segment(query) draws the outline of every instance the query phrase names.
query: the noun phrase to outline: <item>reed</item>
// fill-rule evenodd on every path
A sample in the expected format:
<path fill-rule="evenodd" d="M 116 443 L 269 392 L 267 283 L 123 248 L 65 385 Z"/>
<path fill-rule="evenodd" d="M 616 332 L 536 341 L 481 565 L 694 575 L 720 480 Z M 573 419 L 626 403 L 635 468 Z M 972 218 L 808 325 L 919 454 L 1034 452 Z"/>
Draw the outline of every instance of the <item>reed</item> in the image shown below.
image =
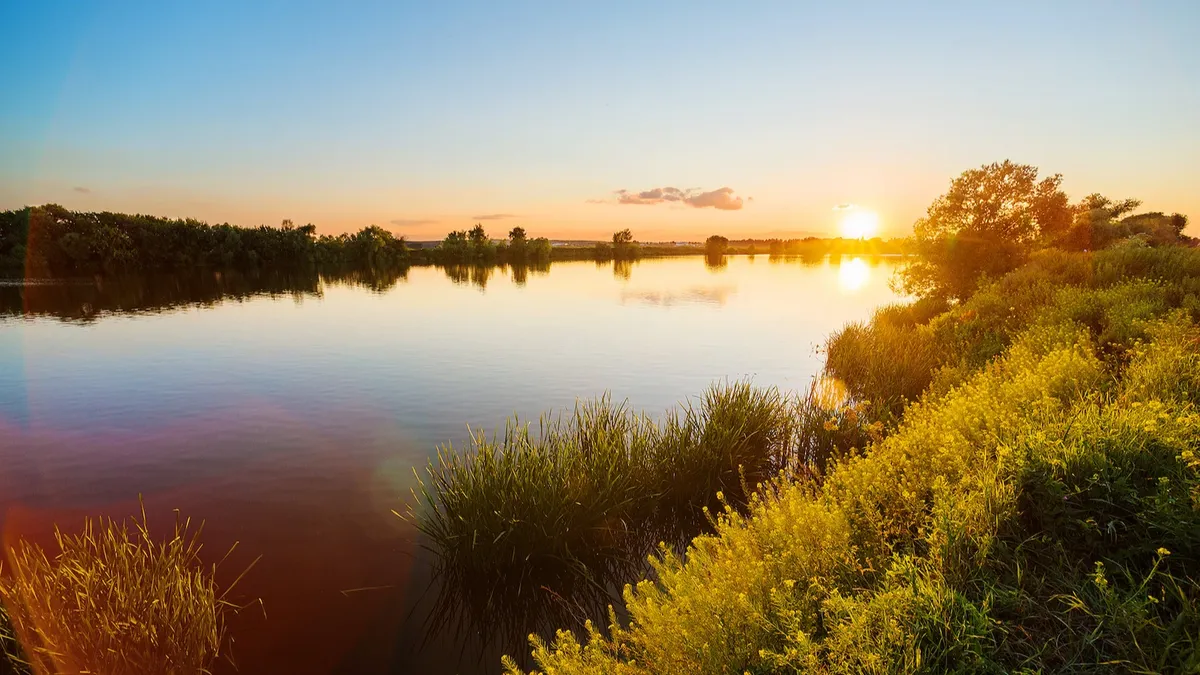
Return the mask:
<path fill-rule="evenodd" d="M 652 440 L 656 433 L 651 421 L 606 398 L 578 404 L 569 416 L 540 418 L 536 431 L 514 419 L 500 437 L 489 438 L 482 432 L 473 432 L 468 452 L 459 452 L 449 445 L 439 448 L 438 456 L 418 482 L 415 495 L 424 507 L 414 521 L 442 555 L 453 559 L 470 574 L 482 574 L 498 568 L 520 568 L 530 575 L 586 560 L 592 567 L 625 561 L 638 511 L 643 505 L 642 478 L 650 468 Z"/>
<path fill-rule="evenodd" d="M 909 322 L 896 307 L 880 309 L 873 321 L 849 324 L 829 337 L 825 345 L 826 361 L 825 370 L 828 375 L 841 381 L 855 398 L 873 402 L 879 410 L 898 415 L 907 403 L 916 400 L 931 382 L 943 356 L 938 350 L 932 332 L 928 326 Z"/>
<path fill-rule="evenodd" d="M 532 589 L 564 598 L 564 589 L 591 585 L 601 594 L 646 570 L 645 558 L 663 543 L 678 549 L 712 524 L 708 511 L 730 505 L 738 509 L 748 503 L 752 493 L 781 474 L 816 476 L 827 459 L 867 445 L 880 430 L 842 391 L 822 382 L 802 396 L 786 395 L 773 388 L 759 388 L 743 381 L 714 385 L 699 398 L 684 402 L 658 422 L 606 397 L 578 404 L 569 415 L 540 418 L 536 430 L 513 419 L 498 438 L 475 432 L 465 452 L 445 445 L 417 481 L 415 505 L 403 516 L 415 522 L 439 558 L 442 576 L 450 585 L 482 588 L 483 599 L 456 603 L 472 607 L 471 614 L 486 616 L 500 589 Z M 449 592 L 464 596 L 462 587 Z"/>
<path fill-rule="evenodd" d="M 0 594 L 32 672 L 38 674 L 61 673 L 103 673 L 107 675 L 191 674 L 207 673 L 223 647 L 224 616 L 228 607 L 213 578 L 214 568 L 204 568 L 199 561 L 201 528 L 191 529 L 189 520 L 177 521 L 172 536 L 160 542 L 151 537 L 143 509 L 141 519 L 128 523 L 107 519 L 87 520 L 80 534 L 55 533 L 59 553 L 51 559 L 37 544 L 22 541 L 11 553 L 12 572 L 0 582 Z"/>

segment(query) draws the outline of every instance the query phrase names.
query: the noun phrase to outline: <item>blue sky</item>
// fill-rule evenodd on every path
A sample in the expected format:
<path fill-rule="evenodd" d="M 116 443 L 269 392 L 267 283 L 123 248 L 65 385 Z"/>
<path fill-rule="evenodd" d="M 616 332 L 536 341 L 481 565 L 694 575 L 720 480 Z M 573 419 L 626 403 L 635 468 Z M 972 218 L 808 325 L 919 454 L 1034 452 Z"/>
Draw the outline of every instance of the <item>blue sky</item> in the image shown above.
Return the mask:
<path fill-rule="evenodd" d="M 0 54 L 0 209 L 52 201 L 77 209 L 107 209 L 255 224 L 289 218 L 333 232 L 376 222 L 417 238 L 439 236 L 484 216 L 497 231 L 516 223 L 550 236 L 601 236 L 628 225 L 643 239 L 836 230 L 835 204 L 851 202 L 879 212 L 886 233 L 903 234 L 952 177 L 964 169 L 1007 158 L 1063 173 L 1073 198 L 1093 191 L 1145 199 L 1147 208 L 1200 215 L 1200 2 L 1180 2 L 828 3 L 221 3 L 3 3 L 0 19 L 7 28 Z M 727 187 L 744 200 L 740 209 L 694 208 L 680 202 L 617 204 L 616 189 L 636 193 L 664 186 L 703 193 Z"/>

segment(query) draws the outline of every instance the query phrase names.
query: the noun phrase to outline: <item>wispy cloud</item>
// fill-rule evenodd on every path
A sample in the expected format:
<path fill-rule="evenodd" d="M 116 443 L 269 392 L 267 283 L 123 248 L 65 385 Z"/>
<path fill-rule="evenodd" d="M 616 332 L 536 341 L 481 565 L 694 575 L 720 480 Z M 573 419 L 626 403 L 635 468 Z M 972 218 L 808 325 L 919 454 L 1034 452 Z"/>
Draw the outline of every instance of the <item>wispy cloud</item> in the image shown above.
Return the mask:
<path fill-rule="evenodd" d="M 471 217 L 472 220 L 482 221 L 483 220 L 499 220 L 518 217 L 514 214 L 496 213 L 498 214 L 492 214 L 476 215 Z"/>
<path fill-rule="evenodd" d="M 84 194 L 89 194 L 93 191 L 86 187 L 77 186 L 73 188 L 73 192 Z"/>
<path fill-rule="evenodd" d="M 743 208 L 745 200 L 741 197 L 735 196 L 733 188 L 725 187 L 710 191 L 704 191 L 699 188 L 681 189 L 674 187 L 663 187 L 637 192 L 622 189 L 615 191 L 616 203 L 624 205 L 654 205 L 664 203 L 680 203 L 696 208 L 712 208 L 720 210 L 739 210 Z M 588 200 L 588 203 L 608 203 L 607 200 Z"/>
<path fill-rule="evenodd" d="M 410 227 L 434 224 L 441 222 L 435 219 L 395 219 L 390 221 L 391 224 L 400 227 Z"/>

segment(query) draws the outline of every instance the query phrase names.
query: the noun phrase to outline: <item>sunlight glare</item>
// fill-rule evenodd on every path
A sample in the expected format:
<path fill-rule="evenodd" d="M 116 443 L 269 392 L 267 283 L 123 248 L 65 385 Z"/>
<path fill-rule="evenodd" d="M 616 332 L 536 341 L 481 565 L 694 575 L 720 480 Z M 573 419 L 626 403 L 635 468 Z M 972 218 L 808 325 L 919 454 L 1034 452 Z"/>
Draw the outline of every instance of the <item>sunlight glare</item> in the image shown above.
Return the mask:
<path fill-rule="evenodd" d="M 858 256 L 850 260 L 842 262 L 839 269 L 839 286 L 843 292 L 854 292 L 864 287 L 870 279 L 870 269 L 865 260 Z"/>
<path fill-rule="evenodd" d="M 842 216 L 841 225 L 842 236 L 851 239 L 865 239 L 873 237 L 877 234 L 879 222 L 878 216 L 874 211 L 856 209 L 848 211 Z"/>

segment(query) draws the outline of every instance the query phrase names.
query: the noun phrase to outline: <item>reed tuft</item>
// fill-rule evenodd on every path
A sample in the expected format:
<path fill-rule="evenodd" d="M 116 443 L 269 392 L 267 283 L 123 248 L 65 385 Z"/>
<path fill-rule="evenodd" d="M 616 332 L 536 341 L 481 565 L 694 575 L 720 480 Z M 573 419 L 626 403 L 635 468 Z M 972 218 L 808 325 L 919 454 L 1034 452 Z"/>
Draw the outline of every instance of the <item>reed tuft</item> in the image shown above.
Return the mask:
<path fill-rule="evenodd" d="M 119 522 L 109 519 L 86 520 L 81 534 L 55 533 L 59 553 L 51 559 L 37 544 L 22 541 L 11 553 L 12 572 L 0 581 L 0 594 L 31 670 L 37 674 L 64 673 L 102 673 L 106 675 L 174 674 L 183 675 L 207 673 L 221 650 L 224 634 L 224 615 L 229 606 L 218 592 L 212 569 L 200 565 L 200 528 L 192 529 L 189 520 L 177 520 L 172 536 L 160 542 L 151 537 L 143 510 L 140 520 Z"/>

